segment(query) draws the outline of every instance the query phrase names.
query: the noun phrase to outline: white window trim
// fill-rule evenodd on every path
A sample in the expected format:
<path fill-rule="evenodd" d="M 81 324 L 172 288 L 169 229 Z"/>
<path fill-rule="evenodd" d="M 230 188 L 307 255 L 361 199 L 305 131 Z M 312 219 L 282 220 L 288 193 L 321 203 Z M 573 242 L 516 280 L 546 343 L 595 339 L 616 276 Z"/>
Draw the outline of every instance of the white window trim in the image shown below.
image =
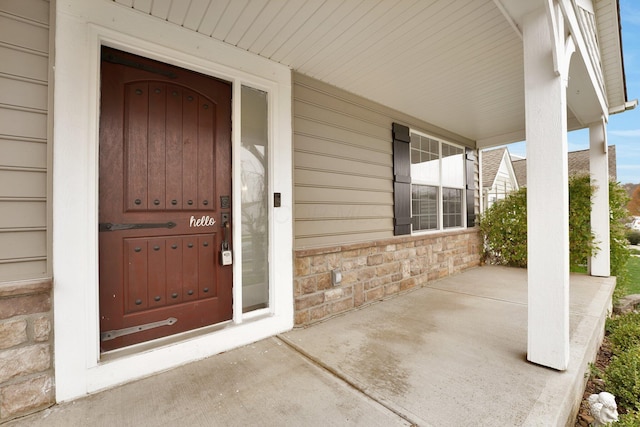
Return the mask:
<path fill-rule="evenodd" d="M 100 0 L 58 0 L 56 4 L 55 33 L 56 43 L 55 72 L 53 180 L 53 256 L 56 400 L 65 401 L 190 362 L 288 330 L 293 327 L 292 204 L 292 186 L 291 71 L 286 67 L 188 30 L 111 2 Z M 268 92 L 270 122 L 269 191 L 282 193 L 281 206 L 275 210 L 270 200 L 270 308 L 242 316 L 240 282 L 234 286 L 234 316 L 225 327 L 212 328 L 210 332 L 149 349 L 102 361 L 99 349 L 98 254 L 98 150 L 100 48 L 102 44 L 218 77 L 231 82 L 233 86 L 232 121 L 240 124 L 240 91 L 243 84 Z M 240 170 L 238 156 L 234 156 L 233 170 L 234 248 L 240 248 Z M 234 281 L 241 279 L 241 253 L 235 252 Z M 233 151 L 238 152 L 240 145 L 239 126 L 234 126 L 232 137 Z"/>
<path fill-rule="evenodd" d="M 443 179 L 442 144 L 444 143 L 461 149 L 463 157 L 462 169 L 464 181 L 466 182 L 466 168 L 464 163 L 466 147 L 427 133 L 418 130 L 413 128 L 409 128 L 409 135 L 415 134 L 438 141 L 439 167 L 439 181 L 437 185 L 427 181 L 414 180 L 413 175 L 411 179 L 411 185 L 419 185 L 434 186 L 438 188 L 438 228 L 429 230 L 413 230 L 413 223 L 411 227 L 411 235 L 419 235 L 439 233 L 461 230 L 467 227 L 466 205 L 465 188 L 464 183 L 461 187 L 445 186 L 442 183 Z M 450 188 L 462 190 L 462 202 L 461 211 L 462 225 L 458 227 L 452 227 L 444 228 L 443 222 L 443 188 Z M 413 220 L 413 207 L 412 198 L 411 203 L 411 217 Z M 411 160 L 412 149 L 410 144 L 409 151 Z"/>

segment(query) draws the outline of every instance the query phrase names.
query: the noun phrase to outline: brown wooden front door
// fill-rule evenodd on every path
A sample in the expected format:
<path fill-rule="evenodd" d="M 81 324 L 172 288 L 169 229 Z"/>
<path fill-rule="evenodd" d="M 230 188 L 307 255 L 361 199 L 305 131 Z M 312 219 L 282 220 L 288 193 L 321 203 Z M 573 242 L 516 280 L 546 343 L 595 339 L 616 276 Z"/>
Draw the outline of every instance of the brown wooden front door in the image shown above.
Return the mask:
<path fill-rule="evenodd" d="M 106 351 L 229 320 L 232 315 L 232 266 L 220 264 L 220 250 L 225 242 L 231 242 L 231 84 L 208 76 L 108 48 L 102 48 L 99 174 L 99 241 L 101 350 Z"/>

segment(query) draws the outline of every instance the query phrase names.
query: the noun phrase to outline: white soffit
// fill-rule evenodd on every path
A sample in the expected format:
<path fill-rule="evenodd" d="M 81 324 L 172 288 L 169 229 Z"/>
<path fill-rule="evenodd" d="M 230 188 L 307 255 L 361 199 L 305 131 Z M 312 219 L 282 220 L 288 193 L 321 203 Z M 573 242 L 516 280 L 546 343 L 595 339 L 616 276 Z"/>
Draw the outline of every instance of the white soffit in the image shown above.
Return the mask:
<path fill-rule="evenodd" d="M 112 0 L 120 4 L 214 38 L 285 65 L 299 72 L 398 110 L 473 140 L 493 141 L 497 143 L 514 142 L 514 135 L 523 135 L 525 118 L 522 40 L 518 25 L 523 15 L 533 7 L 540 7 L 542 1 L 499 0 L 192 0 Z"/>

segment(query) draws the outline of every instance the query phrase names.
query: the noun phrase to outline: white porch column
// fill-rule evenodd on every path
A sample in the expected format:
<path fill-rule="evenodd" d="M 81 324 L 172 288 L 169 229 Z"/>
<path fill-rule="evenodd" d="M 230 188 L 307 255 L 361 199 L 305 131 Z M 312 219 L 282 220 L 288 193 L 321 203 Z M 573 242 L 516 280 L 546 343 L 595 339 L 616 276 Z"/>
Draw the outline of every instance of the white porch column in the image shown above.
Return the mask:
<path fill-rule="evenodd" d="M 557 59 L 564 60 L 564 50 L 560 49 L 550 27 L 550 20 L 544 7 L 527 15 L 524 20 L 523 29 L 526 124 L 527 169 L 528 254 L 528 361 L 560 370 L 567 369 L 569 357 L 569 239 L 568 216 L 568 169 L 567 162 L 566 77 L 561 74 L 569 69 L 560 65 L 558 74 L 555 69 L 553 52 L 556 48 Z M 555 34 L 565 34 L 562 29 Z M 561 20 L 554 24 L 562 26 Z"/>
<path fill-rule="evenodd" d="M 589 268 L 591 275 L 605 277 L 610 276 L 610 233 L 609 210 L 609 185 L 608 154 L 605 122 L 603 118 L 600 122 L 592 123 L 589 127 L 590 149 L 590 174 L 593 183 L 596 187 L 592 198 L 591 225 L 599 251 L 590 259 Z"/>

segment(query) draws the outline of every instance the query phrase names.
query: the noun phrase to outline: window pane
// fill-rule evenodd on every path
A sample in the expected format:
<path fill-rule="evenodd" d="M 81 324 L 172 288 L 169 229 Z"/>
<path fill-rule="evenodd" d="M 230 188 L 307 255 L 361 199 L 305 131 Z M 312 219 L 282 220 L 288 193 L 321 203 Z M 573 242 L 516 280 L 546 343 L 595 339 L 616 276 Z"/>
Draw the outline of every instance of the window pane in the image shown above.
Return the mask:
<path fill-rule="evenodd" d="M 443 158 L 442 159 L 442 186 L 458 187 L 462 187 L 465 185 L 464 174 L 464 153 L 463 149 L 455 146 L 444 143 L 442 143 Z"/>
<path fill-rule="evenodd" d="M 421 182 L 438 184 L 439 180 L 440 167 L 439 162 L 439 142 L 415 133 L 411 133 L 411 177 L 414 182 Z"/>
<path fill-rule="evenodd" d="M 462 227 L 464 220 L 463 214 L 464 201 L 463 196 L 465 185 L 465 149 L 415 132 L 411 132 L 411 151 L 412 209 L 412 226 L 414 231 L 444 229 L 454 227 Z"/>
<path fill-rule="evenodd" d="M 414 184 L 412 187 L 412 225 L 414 231 L 423 230 L 430 230 L 438 228 L 438 187 L 433 186 L 419 185 Z"/>
<path fill-rule="evenodd" d="M 268 143 L 268 124 L 267 93 L 248 87 L 243 86 L 241 90 L 241 132 L 242 136 L 240 157 L 241 167 L 242 243 L 242 300 L 243 312 L 268 307 L 269 297 L 268 242 L 268 169 L 267 153 Z"/>
<path fill-rule="evenodd" d="M 462 195 L 463 191 L 461 189 L 443 188 L 443 228 L 460 227 L 462 226 Z"/>

